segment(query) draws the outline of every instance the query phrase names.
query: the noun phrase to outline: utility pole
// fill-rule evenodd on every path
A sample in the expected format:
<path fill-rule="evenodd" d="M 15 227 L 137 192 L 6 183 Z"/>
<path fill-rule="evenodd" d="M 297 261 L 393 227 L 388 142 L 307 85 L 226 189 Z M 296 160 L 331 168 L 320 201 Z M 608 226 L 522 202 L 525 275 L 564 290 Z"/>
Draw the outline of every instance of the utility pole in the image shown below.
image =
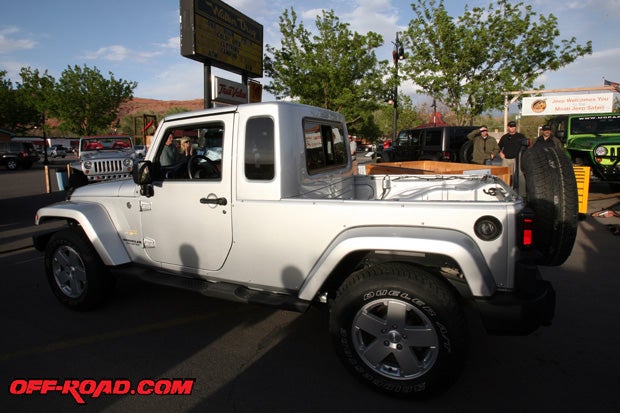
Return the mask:
<path fill-rule="evenodd" d="M 393 140 L 395 143 L 397 136 L 398 102 L 398 86 L 399 82 L 398 65 L 399 60 L 403 60 L 405 58 L 404 53 L 404 49 L 399 39 L 399 34 L 400 33 L 396 32 L 396 38 L 394 43 L 394 48 L 392 54 L 393 60 L 395 67 L 395 83 L 393 95 L 393 108 L 394 113 L 393 118 Z"/>

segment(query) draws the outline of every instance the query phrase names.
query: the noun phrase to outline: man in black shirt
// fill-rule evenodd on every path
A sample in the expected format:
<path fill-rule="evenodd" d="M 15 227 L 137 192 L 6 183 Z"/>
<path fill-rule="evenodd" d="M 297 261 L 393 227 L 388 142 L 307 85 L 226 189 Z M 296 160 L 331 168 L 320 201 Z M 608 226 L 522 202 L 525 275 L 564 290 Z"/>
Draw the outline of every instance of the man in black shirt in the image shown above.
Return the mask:
<path fill-rule="evenodd" d="M 503 135 L 499 140 L 500 156 L 503 160 L 503 164 L 509 167 L 513 183 L 514 181 L 514 176 L 516 169 L 516 161 L 521 149 L 526 146 L 528 142 L 526 137 L 522 134 L 516 131 L 516 124 L 513 120 L 508 123 L 508 133 Z"/>

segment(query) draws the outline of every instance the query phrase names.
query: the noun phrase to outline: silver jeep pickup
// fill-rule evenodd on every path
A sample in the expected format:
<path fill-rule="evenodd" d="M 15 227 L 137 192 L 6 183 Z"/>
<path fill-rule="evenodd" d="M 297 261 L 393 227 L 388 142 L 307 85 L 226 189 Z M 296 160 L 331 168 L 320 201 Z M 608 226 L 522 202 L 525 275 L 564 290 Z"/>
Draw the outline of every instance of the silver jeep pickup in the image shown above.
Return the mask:
<path fill-rule="evenodd" d="M 329 327 L 337 353 L 351 373 L 370 386 L 393 395 L 417 396 L 443 389 L 456 378 L 465 358 L 468 339 L 468 322 L 464 308 L 474 306 L 490 334 L 527 334 L 552 321 L 555 303 L 553 286 L 542 280 L 538 265 L 560 265 L 570 254 L 576 235 L 577 204 L 573 168 L 554 150 L 527 151 L 523 164 L 528 180 L 528 204 L 503 181 L 483 171 L 466 175 L 435 174 L 363 175 L 352 169 L 345 119 L 340 114 L 319 108 L 284 102 L 272 102 L 211 109 L 169 116 L 160 124 L 146 158 L 134 166 L 132 178 L 78 187 L 67 200 L 39 209 L 35 221 L 66 220 L 66 229 L 36 237 L 35 246 L 45 252 L 44 266 L 51 289 L 62 304 L 77 310 L 94 308 L 110 294 L 115 277 L 136 276 L 158 283 L 193 290 L 209 296 L 304 312 L 311 305 L 326 306 L 330 313 Z"/>

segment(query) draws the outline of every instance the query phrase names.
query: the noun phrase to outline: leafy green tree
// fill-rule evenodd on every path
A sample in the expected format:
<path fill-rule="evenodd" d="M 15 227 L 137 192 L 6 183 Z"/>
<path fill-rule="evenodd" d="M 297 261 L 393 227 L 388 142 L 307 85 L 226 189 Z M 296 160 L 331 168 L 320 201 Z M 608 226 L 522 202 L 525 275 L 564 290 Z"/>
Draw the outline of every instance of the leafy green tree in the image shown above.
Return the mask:
<path fill-rule="evenodd" d="M 398 107 L 397 128 L 397 132 L 403 129 L 415 127 L 416 126 L 423 122 L 423 117 L 419 112 L 421 111 L 414 106 L 411 97 L 399 92 L 398 95 Z M 382 134 L 376 137 L 386 137 L 393 138 L 394 134 L 393 128 L 394 110 L 393 106 L 390 104 L 382 104 L 379 109 L 374 112 L 374 121 L 378 126 Z"/>
<path fill-rule="evenodd" d="M 404 40 L 408 54 L 403 67 L 405 73 L 421 88 L 421 92 L 439 99 L 455 113 L 460 124 L 472 123 L 475 116 L 492 109 L 502 109 L 504 102 L 503 91 L 510 91 L 532 89 L 535 80 L 546 71 L 555 71 L 592 52 L 591 40 L 582 46 L 573 38 L 557 42 L 559 34 L 557 18 L 552 14 L 545 16 L 533 11 L 532 6 L 521 3 L 512 4 L 509 0 L 500 0 L 489 5 L 487 9 L 476 7 L 469 9 L 466 5 L 464 14 L 456 18 L 449 16 L 442 0 L 417 0 L 412 6 L 415 16 L 410 22 Z"/>
<path fill-rule="evenodd" d="M 62 121 L 61 126 L 63 130 L 71 131 L 80 135 L 91 135 L 109 130 L 110 126 L 117 117 L 120 104 L 133 98 L 133 90 L 137 87 L 137 83 L 115 78 L 113 74 L 109 71 L 109 79 L 105 78 L 96 67 L 92 69 L 86 66 L 80 67 L 76 65 L 63 71 L 56 85 L 52 114 Z"/>
<path fill-rule="evenodd" d="M 10 79 L 6 78 L 7 71 L 0 71 L 0 128 L 15 131 L 22 122 L 18 117 L 22 112 L 18 107 L 20 101 L 17 97 L 17 92 L 14 88 Z"/>
<path fill-rule="evenodd" d="M 5 128 L 13 130 L 19 133 L 23 133 L 31 130 L 36 127 L 40 127 L 45 125 L 45 115 L 48 110 L 48 96 L 53 92 L 54 78 L 47 74 L 47 72 L 41 75 L 38 70 L 32 70 L 29 68 L 22 68 L 20 72 L 22 82 L 14 87 L 9 79 L 1 79 L 0 94 L 2 95 L 0 105 L 0 122 Z M 7 72 L 0 72 L 0 79 L 5 76 Z"/>
<path fill-rule="evenodd" d="M 8 126 L 10 122 L 10 118 L 8 113 L 11 107 L 13 87 L 10 79 L 6 78 L 7 71 L 0 71 L 0 128 L 8 129 Z"/>
<path fill-rule="evenodd" d="M 348 24 L 340 22 L 333 11 L 323 11 L 316 21 L 317 32 L 313 36 L 298 19 L 292 7 L 283 13 L 278 20 L 282 36 L 280 49 L 267 44 L 264 65 L 265 75 L 272 79 L 264 88 L 275 95 L 278 99 L 289 98 L 300 102 L 338 111 L 344 114 L 349 123 L 353 123 L 370 114 L 389 88 L 384 85 L 382 78 L 387 72 L 387 61 L 378 62 L 373 50 L 383 44 L 382 36 L 373 32 L 362 35 L 351 31 Z"/>

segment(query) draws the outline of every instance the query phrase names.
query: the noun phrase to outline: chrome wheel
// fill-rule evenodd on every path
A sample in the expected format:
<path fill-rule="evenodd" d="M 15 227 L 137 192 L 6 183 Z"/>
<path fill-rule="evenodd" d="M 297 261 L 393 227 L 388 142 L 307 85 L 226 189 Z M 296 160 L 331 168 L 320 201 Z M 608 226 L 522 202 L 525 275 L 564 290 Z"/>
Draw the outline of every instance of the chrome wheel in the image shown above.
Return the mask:
<path fill-rule="evenodd" d="M 437 334 L 430 320 L 421 310 L 410 304 L 400 300 L 392 299 L 381 299 L 369 303 L 361 308 L 354 318 L 352 326 L 352 339 L 354 347 L 362 361 L 376 372 L 392 379 L 410 379 L 418 377 L 424 374 L 433 367 L 437 359 L 439 351 L 439 342 Z"/>
<path fill-rule="evenodd" d="M 86 291 L 88 283 L 87 279 L 85 266 L 78 252 L 72 246 L 64 245 L 57 248 L 52 258 L 51 267 L 53 276 L 56 283 L 61 292 L 68 297 L 73 298 L 78 298 Z"/>

